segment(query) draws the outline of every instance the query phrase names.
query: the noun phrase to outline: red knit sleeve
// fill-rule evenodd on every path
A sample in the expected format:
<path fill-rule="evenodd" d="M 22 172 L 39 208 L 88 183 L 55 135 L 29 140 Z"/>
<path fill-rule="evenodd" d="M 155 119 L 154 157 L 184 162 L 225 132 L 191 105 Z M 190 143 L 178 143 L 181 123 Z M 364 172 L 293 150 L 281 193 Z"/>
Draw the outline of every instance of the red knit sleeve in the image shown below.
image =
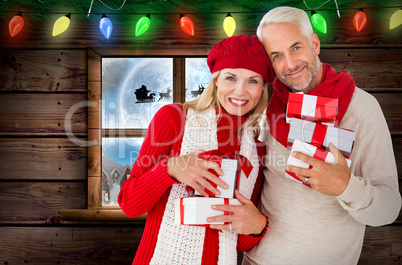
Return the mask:
<path fill-rule="evenodd" d="M 149 127 L 140 151 L 131 172 L 129 179 L 124 182 L 118 197 L 118 202 L 122 210 L 130 217 L 135 217 L 150 211 L 159 200 L 167 189 L 177 182 L 167 174 L 166 165 L 167 159 L 171 156 L 175 156 L 179 154 L 182 140 L 184 121 L 182 106 L 177 104 L 171 104 L 163 107 L 156 113 Z"/>
<path fill-rule="evenodd" d="M 251 200 L 257 206 L 259 199 L 264 177 L 263 172 L 263 160 L 266 153 L 266 145 L 261 142 L 256 140 L 257 150 L 259 157 L 260 162 L 259 173 L 253 192 Z M 261 234 L 257 235 L 249 235 L 239 234 L 238 238 L 237 251 L 242 252 L 246 251 L 250 249 L 254 246 L 264 237 L 269 225 L 268 217 L 264 213 L 263 215 L 267 218 L 267 223 Z"/>

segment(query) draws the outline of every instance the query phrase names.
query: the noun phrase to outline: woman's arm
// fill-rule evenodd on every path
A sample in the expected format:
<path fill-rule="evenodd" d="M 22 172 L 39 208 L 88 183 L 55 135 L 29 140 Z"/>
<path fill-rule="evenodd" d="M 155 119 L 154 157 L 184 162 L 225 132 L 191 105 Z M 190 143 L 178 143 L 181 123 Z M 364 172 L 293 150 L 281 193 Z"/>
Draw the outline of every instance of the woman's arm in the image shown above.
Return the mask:
<path fill-rule="evenodd" d="M 118 197 L 118 202 L 123 211 L 130 217 L 135 217 L 150 211 L 159 200 L 167 189 L 177 182 L 168 175 L 166 168 L 166 163 L 168 158 L 179 154 L 182 140 L 182 136 L 184 124 L 184 118 L 182 114 L 182 105 L 172 104 L 163 107 L 156 113 L 149 127 L 143 143 L 132 170 L 129 179 L 124 182 Z"/>

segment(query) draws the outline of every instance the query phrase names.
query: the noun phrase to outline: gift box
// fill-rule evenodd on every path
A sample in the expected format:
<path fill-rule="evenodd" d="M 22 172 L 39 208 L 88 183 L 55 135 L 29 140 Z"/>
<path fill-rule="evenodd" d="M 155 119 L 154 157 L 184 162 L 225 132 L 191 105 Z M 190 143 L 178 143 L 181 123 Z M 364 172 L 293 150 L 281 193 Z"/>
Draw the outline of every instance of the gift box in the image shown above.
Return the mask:
<path fill-rule="evenodd" d="M 216 195 L 207 189 L 206 189 L 200 184 L 201 187 L 207 192 L 210 197 L 229 198 L 231 199 L 235 197 L 233 192 L 240 186 L 240 174 L 242 169 L 245 174 L 247 178 L 252 170 L 252 166 L 248 160 L 248 159 L 243 156 L 239 155 L 235 155 L 231 153 L 224 153 L 217 150 L 213 150 L 200 154 L 198 157 L 215 162 L 219 165 L 224 173 L 224 176 L 219 176 L 213 169 L 209 169 L 210 172 L 214 174 L 227 184 L 228 184 L 229 188 L 225 190 L 214 183 L 210 182 L 213 186 L 217 188 L 221 193 L 220 195 Z M 202 195 L 197 191 L 195 191 L 194 195 Z"/>
<path fill-rule="evenodd" d="M 286 115 L 286 119 L 287 123 L 290 123 L 292 117 L 308 120 L 325 124 L 329 126 L 334 126 L 337 113 L 338 109 L 338 99 L 317 96 L 300 93 L 289 93 L 289 97 L 287 107 Z"/>
<path fill-rule="evenodd" d="M 333 143 L 341 152 L 346 158 L 349 158 L 351 154 L 356 136 L 356 133 L 352 131 L 334 127 L 327 126 L 323 124 L 316 123 L 296 118 L 292 118 L 290 124 L 290 128 L 288 136 L 288 150 L 290 150 L 293 142 L 297 139 L 323 149 L 329 152 L 329 143 Z"/>
<path fill-rule="evenodd" d="M 176 199 L 174 203 L 175 205 L 175 223 L 178 224 L 188 225 L 207 226 L 211 224 L 225 224 L 222 222 L 215 222 L 211 223 L 207 222 L 207 218 L 217 216 L 230 214 L 230 213 L 212 209 L 211 206 L 214 205 L 243 205 L 236 199 L 217 198 L 199 197 L 190 197 L 186 198 Z"/>
<path fill-rule="evenodd" d="M 291 152 L 298 151 L 328 163 L 333 163 L 336 161 L 334 155 L 327 151 L 307 143 L 301 141 L 296 139 L 292 145 Z M 303 168 L 311 168 L 311 165 L 305 162 L 290 155 L 286 164 Z M 303 183 L 303 181 L 298 178 L 294 173 L 287 171 L 286 170 L 285 177 Z M 349 168 L 351 164 L 350 159 L 346 159 Z"/>

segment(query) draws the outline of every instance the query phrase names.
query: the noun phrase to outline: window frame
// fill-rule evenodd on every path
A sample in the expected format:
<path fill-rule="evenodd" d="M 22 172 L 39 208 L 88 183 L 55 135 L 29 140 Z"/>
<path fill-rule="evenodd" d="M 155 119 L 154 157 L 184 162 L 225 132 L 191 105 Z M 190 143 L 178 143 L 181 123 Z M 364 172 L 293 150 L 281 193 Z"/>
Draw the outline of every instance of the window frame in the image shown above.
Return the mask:
<path fill-rule="evenodd" d="M 61 211 L 61 219 L 64 221 L 105 221 L 144 222 L 146 218 L 146 214 L 133 218 L 128 218 L 118 206 L 102 206 L 102 168 L 101 160 L 102 136 L 111 137 L 119 135 L 119 129 L 102 129 L 101 119 L 102 103 L 102 68 L 101 61 L 103 57 L 173 57 L 173 103 L 181 103 L 185 102 L 185 59 L 193 57 L 206 57 L 209 53 L 211 47 L 202 45 L 194 47 L 186 47 L 178 46 L 166 48 L 167 47 L 131 47 L 127 48 L 117 47 L 105 47 L 88 48 L 87 58 L 88 76 L 88 124 L 87 128 L 88 134 L 88 168 L 87 175 L 88 179 L 87 186 L 88 195 L 87 200 L 87 209 L 65 209 Z M 126 137 L 144 137 L 146 133 L 146 129 L 124 129 Z"/>

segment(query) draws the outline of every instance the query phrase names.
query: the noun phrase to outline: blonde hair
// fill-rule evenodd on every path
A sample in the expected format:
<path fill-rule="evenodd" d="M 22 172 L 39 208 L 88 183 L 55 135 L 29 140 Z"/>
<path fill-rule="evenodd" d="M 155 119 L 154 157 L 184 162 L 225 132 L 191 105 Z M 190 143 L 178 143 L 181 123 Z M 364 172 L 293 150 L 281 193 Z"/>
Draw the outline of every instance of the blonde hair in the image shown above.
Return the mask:
<path fill-rule="evenodd" d="M 222 107 L 218 99 L 217 94 L 217 87 L 215 82 L 219 76 L 221 71 L 217 71 L 213 73 L 213 74 L 210 82 L 207 87 L 203 92 L 197 99 L 187 102 L 183 103 L 183 111 L 187 120 L 187 109 L 191 109 L 198 113 L 205 112 L 213 108 L 218 107 L 218 112 L 217 119 L 213 122 L 217 122 L 222 112 L 221 109 Z M 252 127 L 255 139 L 259 136 L 260 132 L 259 122 L 263 115 L 268 103 L 268 84 L 264 79 L 263 89 L 261 97 L 259 101 L 255 107 L 250 111 L 250 118 L 241 126 L 239 132 L 242 136 L 244 129 Z"/>

